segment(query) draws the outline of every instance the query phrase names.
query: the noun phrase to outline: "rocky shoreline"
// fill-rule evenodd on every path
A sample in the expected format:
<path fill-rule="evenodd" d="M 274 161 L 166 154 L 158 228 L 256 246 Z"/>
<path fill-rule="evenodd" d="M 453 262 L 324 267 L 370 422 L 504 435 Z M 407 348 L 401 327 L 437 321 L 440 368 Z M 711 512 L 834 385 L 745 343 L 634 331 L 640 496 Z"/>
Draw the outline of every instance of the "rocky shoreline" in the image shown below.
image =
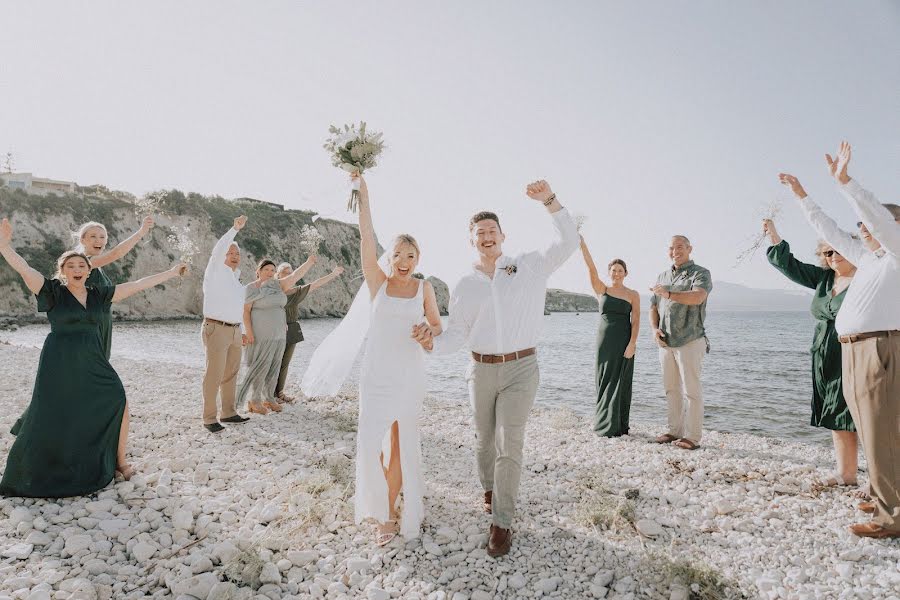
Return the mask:
<path fill-rule="evenodd" d="M 494 598 L 827 598 L 900 599 L 900 543 L 857 539 L 845 531 L 859 517 L 847 488 L 816 490 L 811 482 L 830 471 L 830 449 L 756 436 L 708 432 L 702 449 L 692 453 L 649 443 L 659 424 L 635 423 L 630 437 L 597 439 L 584 419 L 564 410 L 536 408 L 529 423 L 526 458 L 512 554 L 496 561 L 483 550 L 490 517 L 480 512 L 480 491 L 474 469 L 468 406 L 428 397 L 422 415 L 426 516 L 421 538 L 376 548 L 371 524 L 353 525 L 352 505 L 356 410 L 355 391 L 348 387 L 340 397 L 294 403 L 278 415 L 260 416 L 213 437 L 199 425 L 199 373 L 185 365 L 114 359 L 132 404 L 131 456 L 140 473 L 129 482 L 115 482 L 92 497 L 52 500 L 0 499 L 0 598 L 39 600 L 174 598 L 178 600 L 332 598 L 475 600 Z M 0 430 L 6 431 L 29 401 L 39 350 L 0 344 L 0 372 L 4 386 Z M 6 433 L 0 439 L 4 458 L 13 439 Z"/>

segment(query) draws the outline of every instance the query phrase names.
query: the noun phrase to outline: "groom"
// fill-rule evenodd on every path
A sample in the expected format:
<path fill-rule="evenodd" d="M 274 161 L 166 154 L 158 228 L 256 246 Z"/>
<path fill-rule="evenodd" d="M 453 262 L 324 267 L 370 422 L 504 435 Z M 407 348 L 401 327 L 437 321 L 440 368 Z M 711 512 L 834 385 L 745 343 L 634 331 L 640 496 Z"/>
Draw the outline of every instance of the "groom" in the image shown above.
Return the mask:
<path fill-rule="evenodd" d="M 509 553 L 512 540 L 511 526 L 521 474 L 525 428 L 535 397 L 539 381 L 536 347 L 543 319 L 547 279 L 580 246 L 576 223 L 544 180 L 527 185 L 526 194 L 542 203 L 551 216 L 557 237 L 546 249 L 513 256 L 503 255 L 501 246 L 505 239 L 497 215 L 490 212 L 478 212 L 469 221 L 470 242 L 478 253 L 478 261 L 456 286 L 451 296 L 448 328 L 435 338 L 427 324 L 414 326 L 413 336 L 424 348 L 437 354 L 448 354 L 466 345 L 471 349 L 472 362 L 466 373 L 476 432 L 476 455 L 479 475 L 484 491 L 484 511 L 494 514 L 486 551 L 491 557 L 498 557 Z"/>

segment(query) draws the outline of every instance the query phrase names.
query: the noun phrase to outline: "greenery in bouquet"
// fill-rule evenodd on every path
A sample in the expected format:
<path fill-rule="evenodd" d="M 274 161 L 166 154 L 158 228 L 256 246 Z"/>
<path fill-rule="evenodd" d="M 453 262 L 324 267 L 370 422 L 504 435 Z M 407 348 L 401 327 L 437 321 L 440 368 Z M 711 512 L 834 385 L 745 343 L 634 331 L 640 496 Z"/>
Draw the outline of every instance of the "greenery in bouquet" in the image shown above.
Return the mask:
<path fill-rule="evenodd" d="M 330 135 L 323 147 L 330 153 L 332 164 L 351 174 L 361 174 L 377 165 L 378 160 L 384 148 L 381 132 L 374 133 L 367 131 L 365 122 L 360 122 L 359 127 L 355 124 L 346 124 L 342 127 L 329 126 Z M 359 193 L 358 188 L 354 185 L 348 205 L 348 211 L 357 212 Z"/>

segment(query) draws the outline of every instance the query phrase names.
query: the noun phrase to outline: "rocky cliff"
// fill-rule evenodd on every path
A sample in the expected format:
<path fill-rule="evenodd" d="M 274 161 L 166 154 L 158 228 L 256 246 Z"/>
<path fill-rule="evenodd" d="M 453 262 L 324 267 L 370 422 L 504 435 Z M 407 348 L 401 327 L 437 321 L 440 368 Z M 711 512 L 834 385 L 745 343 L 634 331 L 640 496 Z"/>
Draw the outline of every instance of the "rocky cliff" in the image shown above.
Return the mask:
<path fill-rule="evenodd" d="M 256 262 L 264 257 L 297 265 L 307 258 L 301 250 L 300 235 L 303 226 L 313 223 L 314 212 L 284 209 L 277 206 L 247 199 L 235 201 L 173 191 L 165 193 L 154 229 L 127 256 L 104 269 L 116 283 L 166 270 L 180 258 L 166 240 L 175 227 L 189 227 L 198 252 L 193 259 L 192 272 L 182 280 L 175 280 L 114 305 L 114 315 L 121 319 L 155 319 L 196 317 L 202 313 L 202 276 L 212 248 L 218 238 L 230 228 L 235 216 L 248 214 L 248 222 L 236 239 L 242 250 L 242 282 L 252 281 Z M 92 220 L 106 224 L 110 238 L 109 248 L 126 238 L 140 227 L 131 195 L 96 186 L 65 197 L 44 197 L 29 195 L 20 190 L 0 189 L 0 216 L 8 216 L 14 225 L 13 247 L 36 269 L 48 276 L 54 272 L 56 258 L 75 243 L 71 234 L 81 223 Z M 359 252 L 359 232 L 357 226 L 333 220 L 317 219 L 314 224 L 325 239 L 320 244 L 317 263 L 305 278 L 307 282 L 325 275 L 340 264 L 346 271 L 342 277 L 311 294 L 303 305 L 301 317 L 343 316 L 362 282 Z M 18 276 L 4 261 L 0 261 L 0 316 L 28 319 L 35 316 L 35 301 Z M 446 284 L 431 276 L 441 309 L 445 313 L 449 295 Z"/>
<path fill-rule="evenodd" d="M 591 295 L 569 292 L 563 290 L 550 288 L 546 292 L 545 311 L 550 312 L 597 312 L 599 308 L 597 297 Z"/>

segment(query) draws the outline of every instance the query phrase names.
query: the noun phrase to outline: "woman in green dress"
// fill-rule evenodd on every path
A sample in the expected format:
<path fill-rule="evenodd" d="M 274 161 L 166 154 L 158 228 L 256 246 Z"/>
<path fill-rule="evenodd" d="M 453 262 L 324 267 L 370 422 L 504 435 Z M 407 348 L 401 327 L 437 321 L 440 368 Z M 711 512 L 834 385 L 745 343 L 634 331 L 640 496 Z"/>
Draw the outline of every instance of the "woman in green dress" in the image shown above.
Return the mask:
<path fill-rule="evenodd" d="M 282 403 L 289 403 L 296 400 L 284 392 L 288 370 L 296 345 L 304 339 L 299 321 L 300 305 L 309 293 L 329 283 L 343 273 L 343 267 L 336 267 L 331 273 L 315 280 L 309 284 L 295 286 L 286 290 L 287 300 L 285 307 L 285 314 L 287 326 L 286 343 L 274 393 L 275 401 Z M 285 262 L 278 266 L 277 274 L 280 279 L 289 276 L 293 270 L 290 263 Z M 312 266 L 315 262 L 315 256 L 310 256 L 306 264 Z"/>
<path fill-rule="evenodd" d="M 247 398 L 250 412 L 260 414 L 283 411 L 274 396 L 286 342 L 287 325 L 285 319 L 286 292 L 310 269 L 314 261 L 310 259 L 286 277 L 276 278 L 276 267 L 273 261 L 266 259 L 259 262 L 256 272 L 257 279 L 245 286 L 244 329 L 247 340 L 244 354 L 246 367 L 246 373 L 238 392 L 237 405 L 241 407 Z"/>
<path fill-rule="evenodd" d="M 623 260 L 615 259 L 608 264 L 608 272 L 611 283 L 608 287 L 601 279 L 585 241 L 581 238 L 581 251 L 589 272 L 590 280 L 599 302 L 600 322 L 598 333 L 595 378 L 597 396 L 593 427 L 597 436 L 614 437 L 628 434 L 635 351 L 640 322 L 640 297 L 638 292 L 624 286 L 624 280 L 627 275 L 627 266 Z"/>
<path fill-rule="evenodd" d="M 819 243 L 816 253 L 822 264 L 814 265 L 801 262 L 794 257 L 787 242 L 780 237 L 772 220 L 767 219 L 763 221 L 763 232 L 768 235 L 772 244 L 767 251 L 768 261 L 779 271 L 792 281 L 815 291 L 810 311 L 817 322 L 811 351 L 813 389 L 810 425 L 831 430 L 835 451 L 837 468 L 833 475 L 820 483 L 826 486 L 857 484 L 858 444 L 856 429 L 842 392 L 842 368 L 841 347 L 835 328 L 835 319 L 857 268 L 824 242 Z"/>
<path fill-rule="evenodd" d="M 91 286 L 86 284 L 90 273 L 90 260 L 84 253 L 68 251 L 58 259 L 56 277 L 47 280 L 11 248 L 12 226 L 6 218 L 0 222 L 0 253 L 37 297 L 39 311 L 47 313 L 51 328 L 42 349 L 31 401 L 16 432 L 16 439 L 10 450 L 0 486 L 0 494 L 7 496 L 44 497 L 64 497 L 94 493 L 108 484 L 117 469 L 119 433 L 126 403 L 125 392 L 119 377 L 104 354 L 97 322 L 109 311 L 109 305 L 186 272 L 186 265 L 178 265 L 165 272 L 115 286 Z"/>

